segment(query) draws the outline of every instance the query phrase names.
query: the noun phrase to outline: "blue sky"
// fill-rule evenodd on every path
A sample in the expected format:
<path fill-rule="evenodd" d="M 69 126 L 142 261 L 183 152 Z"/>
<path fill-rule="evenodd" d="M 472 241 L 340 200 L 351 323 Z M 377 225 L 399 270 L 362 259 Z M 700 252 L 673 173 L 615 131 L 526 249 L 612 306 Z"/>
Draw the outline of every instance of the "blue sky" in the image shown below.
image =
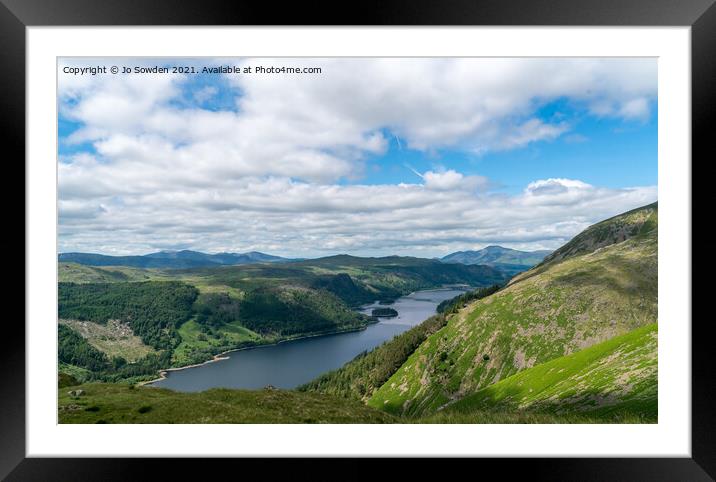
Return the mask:
<path fill-rule="evenodd" d="M 210 252 L 259 250 L 287 256 L 318 256 L 348 251 L 353 254 L 441 256 L 449 252 L 498 244 L 523 249 L 555 248 L 594 221 L 657 199 L 657 131 L 656 60 L 646 59 L 232 59 L 234 65 L 322 65 L 320 75 L 173 75 L 85 76 L 59 75 L 59 144 L 60 250 L 136 255 L 161 249 L 196 249 Z M 102 59 L 65 60 L 60 65 L 102 64 Z M 166 60 L 141 59 L 142 65 L 169 64 Z M 193 60 L 195 66 L 228 62 L 224 59 L 215 61 Z"/>
<path fill-rule="evenodd" d="M 366 158 L 367 169 L 359 179 L 341 181 L 345 183 L 386 184 L 418 181 L 417 177 L 409 168 L 422 172 L 429 170 L 453 169 L 466 174 L 477 174 L 489 177 L 494 183 L 497 190 L 515 194 L 534 179 L 563 177 L 579 179 L 591 184 L 614 188 L 656 184 L 658 117 L 656 100 L 650 102 L 651 114 L 647 119 L 627 120 L 620 118 L 591 116 L 583 106 L 575 105 L 563 98 L 549 103 L 537 110 L 536 117 L 547 122 L 557 117 L 570 120 L 572 127 L 569 132 L 556 140 L 536 142 L 518 149 L 483 153 L 476 153 L 453 149 L 442 149 L 429 152 L 409 148 L 405 140 L 401 141 L 388 127 L 382 129 L 389 144 L 386 152 Z M 199 75 L 183 83 L 180 96 L 168 104 L 185 109 L 199 108 L 211 111 L 238 111 L 236 103 L 242 94 L 232 89 L 226 79 L 212 75 Z M 61 157 L 80 152 L 95 153 L 92 143 L 69 144 L 61 141 L 82 127 L 82 123 L 60 115 L 58 121 L 60 144 L 59 153 Z M 195 94 L 207 88 L 216 89 L 216 94 L 206 99 L 197 99 Z"/>
<path fill-rule="evenodd" d="M 582 180 L 593 185 L 615 188 L 657 184 L 657 138 L 658 124 L 656 102 L 649 120 L 628 121 L 611 118 L 597 118 L 585 115 L 583 111 L 559 102 L 560 111 L 568 118 L 576 119 L 573 131 L 555 140 L 537 142 L 518 149 L 480 154 L 448 149 L 430 153 L 410 149 L 396 138 L 390 139 L 390 147 L 387 153 L 369 158 L 365 178 L 359 181 L 374 184 L 405 182 L 414 182 L 418 179 L 407 166 L 421 172 L 432 169 L 453 169 L 466 174 L 477 174 L 486 176 L 494 182 L 496 190 L 508 193 L 518 193 L 527 184 L 535 179 L 564 177 Z M 541 118 L 547 120 L 550 114 L 544 113 Z"/>

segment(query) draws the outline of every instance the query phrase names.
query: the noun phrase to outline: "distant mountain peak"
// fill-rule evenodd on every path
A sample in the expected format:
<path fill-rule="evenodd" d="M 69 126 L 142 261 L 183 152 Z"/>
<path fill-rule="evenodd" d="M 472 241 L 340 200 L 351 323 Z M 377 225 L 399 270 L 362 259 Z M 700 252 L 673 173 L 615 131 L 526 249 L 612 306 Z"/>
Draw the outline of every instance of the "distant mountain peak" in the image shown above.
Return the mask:
<path fill-rule="evenodd" d="M 517 250 L 496 245 L 490 245 L 482 249 L 471 251 L 458 251 L 441 258 L 442 262 L 450 263 L 473 264 L 479 264 L 502 268 L 506 268 L 511 272 L 523 271 L 541 262 L 550 252 L 545 250 L 529 252 Z"/>

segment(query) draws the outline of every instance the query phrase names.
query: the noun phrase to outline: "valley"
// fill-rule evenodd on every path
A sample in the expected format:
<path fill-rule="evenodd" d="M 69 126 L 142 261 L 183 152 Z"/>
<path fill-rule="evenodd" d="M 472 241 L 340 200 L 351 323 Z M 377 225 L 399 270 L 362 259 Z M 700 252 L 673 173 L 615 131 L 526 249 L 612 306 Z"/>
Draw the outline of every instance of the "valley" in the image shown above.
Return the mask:
<path fill-rule="evenodd" d="M 316 259 L 186 268 L 120 266 L 93 266 L 60 260 L 59 267 L 60 363 L 60 422 L 67 423 L 123 422 L 250 423 L 305 423 L 653 423 L 657 421 L 658 209 L 655 203 L 594 224 L 552 253 L 539 252 L 529 259 L 506 252 L 477 265 L 407 257 L 364 258 L 342 255 Z M 204 383 L 219 366 L 237 374 L 241 369 L 231 359 L 171 374 L 164 382 L 194 374 L 193 388 L 166 385 L 192 394 L 134 385 L 156 377 L 158 370 L 204 362 L 221 352 L 267 345 L 275 346 L 237 352 L 235 360 L 249 361 L 246 355 L 281 346 L 303 346 L 318 358 L 326 350 L 310 343 L 327 337 L 307 338 L 307 342 L 276 343 L 288 340 L 342 332 L 367 333 L 373 328 L 390 326 L 389 307 L 403 317 L 399 305 L 406 295 L 457 285 L 464 288 L 434 302 L 430 312 L 374 344 L 346 351 L 312 375 L 262 390 L 262 383 L 233 385 L 258 391 L 228 390 Z M 268 400 L 264 414 L 256 407 L 243 414 L 237 407 Z M 185 407 L 207 405 L 192 418 L 189 409 L 173 407 L 171 400 Z M 277 409 L 282 404 L 305 408 L 305 412 Z M 302 363 L 283 360 L 285 366 L 309 365 L 306 357 Z M 67 391 L 83 390 L 77 397 Z"/>
<path fill-rule="evenodd" d="M 71 371 L 82 374 L 80 381 L 116 381 L 124 379 L 138 381 L 156 378 L 157 371 L 202 363 L 223 352 L 251 347 L 270 345 L 293 339 L 364 330 L 379 320 L 368 313 L 360 313 L 357 308 L 372 302 L 390 303 L 411 292 L 450 285 L 479 286 L 506 282 L 508 275 L 488 266 L 446 265 L 438 261 L 415 258 L 359 258 L 348 255 L 315 260 L 275 264 L 258 264 L 186 269 L 151 269 L 122 266 L 102 267 L 60 262 L 59 267 L 59 316 L 67 330 L 83 325 L 83 333 L 98 332 L 114 321 L 128 326 L 141 341 L 137 349 L 147 351 L 147 356 L 130 362 L 116 350 L 104 350 L 95 338 L 71 344 L 60 361 Z M 102 360 L 99 365 L 81 361 L 89 353 L 91 359 Z"/>

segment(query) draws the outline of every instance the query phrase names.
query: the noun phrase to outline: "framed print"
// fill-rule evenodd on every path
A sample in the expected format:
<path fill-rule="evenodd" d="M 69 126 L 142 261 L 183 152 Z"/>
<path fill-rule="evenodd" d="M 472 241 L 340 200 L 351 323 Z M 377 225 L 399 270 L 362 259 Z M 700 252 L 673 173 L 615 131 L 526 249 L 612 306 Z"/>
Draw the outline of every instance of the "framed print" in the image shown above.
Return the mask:
<path fill-rule="evenodd" d="M 627 3 L 614 7 L 583 2 L 454 2 L 445 6 L 391 3 L 358 8 L 350 21 L 318 6 L 274 11 L 265 5 L 160 2 L 147 7 L 108 2 L 3 2 L 2 21 L 6 144 L 25 162 L 25 324 L 9 323 L 2 368 L 7 390 L 2 413 L 2 474 L 10 480 L 91 478 L 123 480 L 166 457 L 465 457 L 484 465 L 516 467 L 539 479 L 711 480 L 715 473 L 708 324 L 692 319 L 692 159 L 705 156 L 714 109 L 716 7 L 710 1 Z M 17 204 L 17 194 L 8 190 L 8 207 Z"/>

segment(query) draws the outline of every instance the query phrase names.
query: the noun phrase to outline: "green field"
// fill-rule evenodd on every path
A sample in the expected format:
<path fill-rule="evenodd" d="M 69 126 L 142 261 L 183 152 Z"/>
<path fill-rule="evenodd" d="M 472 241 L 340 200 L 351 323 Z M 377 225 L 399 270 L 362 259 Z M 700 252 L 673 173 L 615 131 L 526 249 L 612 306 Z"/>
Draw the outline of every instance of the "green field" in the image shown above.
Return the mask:
<path fill-rule="evenodd" d="M 194 320 L 190 320 L 179 327 L 178 332 L 181 338 L 181 342 L 174 350 L 172 356 L 172 365 L 177 366 L 185 366 L 203 361 L 218 353 L 239 347 L 260 344 L 263 340 L 261 336 L 235 322 L 223 325 L 218 331 L 216 336 L 208 336 L 202 331 L 202 327 Z"/>

